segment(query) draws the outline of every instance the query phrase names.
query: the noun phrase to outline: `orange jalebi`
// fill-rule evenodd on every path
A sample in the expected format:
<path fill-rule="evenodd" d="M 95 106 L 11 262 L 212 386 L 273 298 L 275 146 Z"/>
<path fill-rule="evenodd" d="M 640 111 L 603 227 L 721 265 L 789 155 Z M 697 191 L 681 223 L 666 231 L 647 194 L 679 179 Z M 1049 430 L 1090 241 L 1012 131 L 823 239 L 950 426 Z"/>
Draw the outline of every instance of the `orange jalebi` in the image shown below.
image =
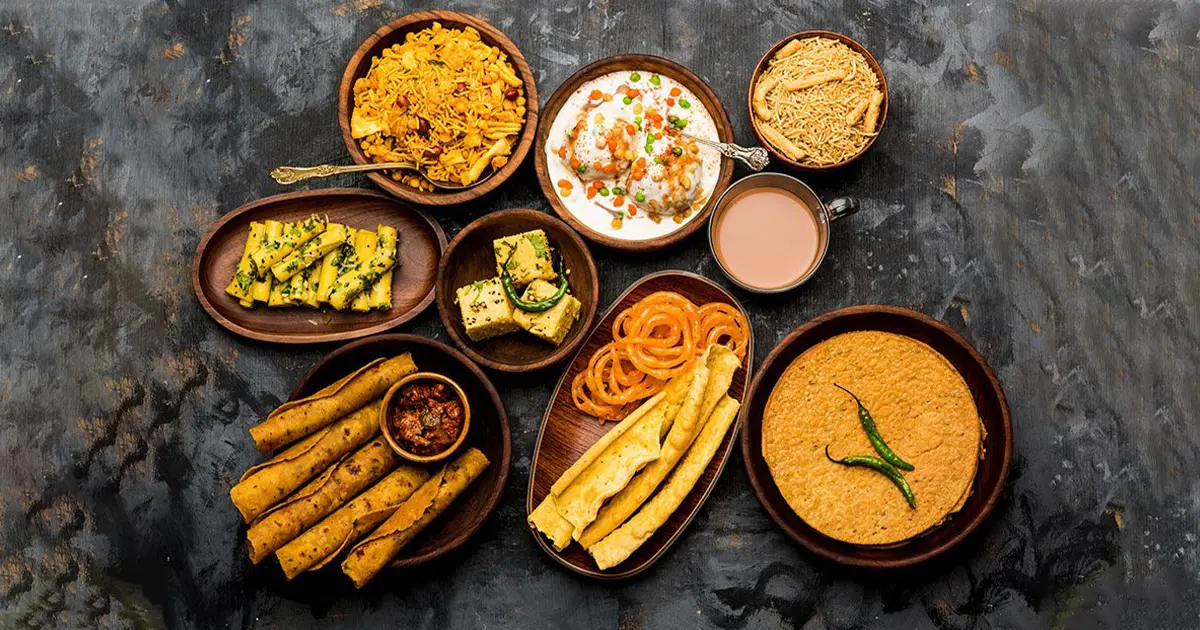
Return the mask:
<path fill-rule="evenodd" d="M 577 408 L 602 420 L 616 420 L 625 416 L 635 404 L 660 392 L 668 380 L 682 373 L 711 344 L 725 344 L 744 361 L 750 336 L 748 323 L 739 308 L 726 303 L 715 302 L 699 307 L 678 293 L 662 291 L 650 294 L 617 315 L 613 322 L 612 341 L 598 349 L 592 356 L 586 368 L 574 377 L 571 388 L 572 398 Z"/>

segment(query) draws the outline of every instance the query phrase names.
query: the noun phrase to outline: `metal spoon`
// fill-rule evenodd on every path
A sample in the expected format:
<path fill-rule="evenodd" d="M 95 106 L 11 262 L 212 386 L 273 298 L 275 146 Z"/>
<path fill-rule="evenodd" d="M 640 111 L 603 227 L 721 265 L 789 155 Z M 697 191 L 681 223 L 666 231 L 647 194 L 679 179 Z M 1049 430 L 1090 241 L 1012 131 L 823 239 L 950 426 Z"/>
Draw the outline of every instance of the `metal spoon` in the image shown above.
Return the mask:
<path fill-rule="evenodd" d="M 769 156 L 767 151 L 761 147 L 748 148 L 736 144 L 710 141 L 681 132 L 683 136 L 695 141 L 700 144 L 716 150 L 726 157 L 736 159 L 744 163 L 753 171 L 762 171 L 769 163 Z"/>
<path fill-rule="evenodd" d="M 383 163 L 344 165 L 336 165 L 326 164 L 306 167 L 288 166 L 280 166 L 271 171 L 271 176 L 277 183 L 286 185 L 313 178 L 326 177 L 348 173 L 367 172 L 383 170 L 402 170 L 414 172 L 438 189 L 455 191 L 467 189 L 481 183 L 489 178 L 495 173 L 495 169 L 490 169 L 477 180 L 467 185 L 463 185 L 439 181 L 431 179 L 415 164 L 408 162 L 390 162 Z"/>

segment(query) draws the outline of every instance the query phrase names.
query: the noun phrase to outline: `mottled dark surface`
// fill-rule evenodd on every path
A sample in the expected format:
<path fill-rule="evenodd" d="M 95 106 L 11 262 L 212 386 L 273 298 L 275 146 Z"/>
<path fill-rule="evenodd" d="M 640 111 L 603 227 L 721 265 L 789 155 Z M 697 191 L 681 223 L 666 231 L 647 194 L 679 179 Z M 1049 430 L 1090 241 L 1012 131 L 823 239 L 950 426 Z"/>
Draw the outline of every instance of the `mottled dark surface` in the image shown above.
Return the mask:
<path fill-rule="evenodd" d="M 753 139 L 743 102 L 751 65 L 770 44 L 795 29 L 828 28 L 857 37 L 881 60 L 893 91 L 884 137 L 859 165 L 814 184 L 823 195 L 858 194 L 865 211 L 837 226 L 829 260 L 814 282 L 781 298 L 742 297 L 753 312 L 759 361 L 785 333 L 815 315 L 845 305 L 878 302 L 910 306 L 948 323 L 979 345 L 1008 392 L 1017 435 L 1012 485 L 988 526 L 955 557 L 909 573 L 874 576 L 823 567 L 784 538 L 753 497 L 738 455 L 689 532 L 651 572 L 624 584 L 601 584 L 567 574 L 540 552 L 522 522 L 529 459 L 555 371 L 531 380 L 498 378 L 514 427 L 513 481 L 497 513 L 468 548 L 426 571 L 387 574 L 358 594 L 337 573 L 286 584 L 275 566 L 251 567 L 228 487 L 258 458 L 245 429 L 275 406 L 309 365 L 332 347 L 286 348 L 251 342 L 227 333 L 206 316 L 191 293 L 189 269 L 195 246 L 209 223 L 243 202 L 282 191 L 266 174 L 271 165 L 342 160 L 333 93 L 345 61 L 364 35 L 411 7 L 389 0 L 94 0 L 8 0 L 0 6 L 0 564 L 0 627 L 664 627 L 954 628 L 1097 627 L 1194 627 L 1200 623 L 1200 420 L 1200 235 L 1196 175 L 1200 170 L 1200 6 L 1187 2 L 732 1 L 671 3 L 467 2 L 450 6 L 483 16 L 513 36 L 535 69 L 544 100 L 579 64 L 628 50 L 664 54 L 698 71 L 725 100 L 742 142 Z M 644 257 L 598 251 L 604 304 L 646 272 L 674 266 L 720 277 L 701 237 L 675 250 Z M 529 163 L 509 185 L 480 203 L 439 214 L 448 234 L 493 208 L 544 206 Z M 433 308 L 400 330 L 446 339 Z"/>

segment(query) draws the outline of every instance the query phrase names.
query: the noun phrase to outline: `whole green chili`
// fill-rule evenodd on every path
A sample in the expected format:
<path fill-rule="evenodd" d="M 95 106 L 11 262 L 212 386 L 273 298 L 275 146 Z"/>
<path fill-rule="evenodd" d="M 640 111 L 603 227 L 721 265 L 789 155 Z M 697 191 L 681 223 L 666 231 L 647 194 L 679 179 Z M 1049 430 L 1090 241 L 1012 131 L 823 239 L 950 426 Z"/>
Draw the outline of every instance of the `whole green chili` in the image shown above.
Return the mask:
<path fill-rule="evenodd" d="M 855 466 L 869 468 L 881 473 L 888 477 L 899 490 L 912 509 L 916 509 L 915 496 L 910 486 L 898 469 L 878 457 L 862 455 L 849 456 L 839 460 L 830 457 L 828 444 L 825 448 L 825 455 L 831 462 L 846 466 Z"/>
<path fill-rule="evenodd" d="M 500 281 L 505 294 L 517 309 L 527 312 L 544 312 L 554 307 L 565 295 L 569 286 L 566 274 L 562 254 L 558 256 L 557 272 L 562 281 L 555 294 L 543 300 L 529 302 L 522 299 L 515 288 L 508 270 L 509 264 L 516 250 L 514 246 L 505 262 L 501 267 Z"/>
<path fill-rule="evenodd" d="M 855 394 L 834 382 L 835 386 L 850 395 L 857 404 L 859 418 L 863 428 L 876 452 L 891 465 L 902 470 L 910 471 L 915 468 L 899 456 L 888 446 L 879 432 L 871 415 Z"/>

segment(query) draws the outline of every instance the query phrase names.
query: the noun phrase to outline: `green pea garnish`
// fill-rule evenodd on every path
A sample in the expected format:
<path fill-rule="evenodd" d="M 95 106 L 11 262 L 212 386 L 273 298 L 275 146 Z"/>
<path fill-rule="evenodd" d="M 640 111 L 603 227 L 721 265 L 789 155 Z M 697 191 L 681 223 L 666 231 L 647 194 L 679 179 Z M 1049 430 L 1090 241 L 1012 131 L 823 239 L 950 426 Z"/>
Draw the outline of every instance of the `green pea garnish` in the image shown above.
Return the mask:
<path fill-rule="evenodd" d="M 661 78 L 656 74 L 652 74 L 650 78 L 649 77 L 649 81 L 652 85 L 659 86 L 661 83 Z"/>
<path fill-rule="evenodd" d="M 645 201 L 645 196 L 642 192 L 638 191 L 634 196 L 634 199 L 638 202 L 640 203 Z"/>
<path fill-rule="evenodd" d="M 608 196 L 610 191 L 607 187 L 600 187 L 597 192 L 598 192 L 601 196 L 606 197 Z"/>
<path fill-rule="evenodd" d="M 691 105 L 691 103 L 687 100 L 682 98 L 678 100 L 678 104 L 683 108 L 686 109 L 690 109 Z"/>
<path fill-rule="evenodd" d="M 632 104 L 632 98 L 625 96 L 622 101 L 625 105 L 629 105 Z"/>
<path fill-rule="evenodd" d="M 632 82 L 636 82 L 640 81 L 641 77 L 640 73 L 634 72 L 629 77 Z"/>
<path fill-rule="evenodd" d="M 621 187 L 613 187 L 611 192 L 615 195 L 621 195 L 625 192 L 624 191 Z"/>
<path fill-rule="evenodd" d="M 675 147 L 672 149 L 672 153 L 676 156 L 682 156 L 683 152 L 684 152 L 682 148 L 680 147 Z"/>
<path fill-rule="evenodd" d="M 576 169 L 578 173 L 586 173 L 587 169 L 586 165 L 581 164 L 577 169 Z"/>

